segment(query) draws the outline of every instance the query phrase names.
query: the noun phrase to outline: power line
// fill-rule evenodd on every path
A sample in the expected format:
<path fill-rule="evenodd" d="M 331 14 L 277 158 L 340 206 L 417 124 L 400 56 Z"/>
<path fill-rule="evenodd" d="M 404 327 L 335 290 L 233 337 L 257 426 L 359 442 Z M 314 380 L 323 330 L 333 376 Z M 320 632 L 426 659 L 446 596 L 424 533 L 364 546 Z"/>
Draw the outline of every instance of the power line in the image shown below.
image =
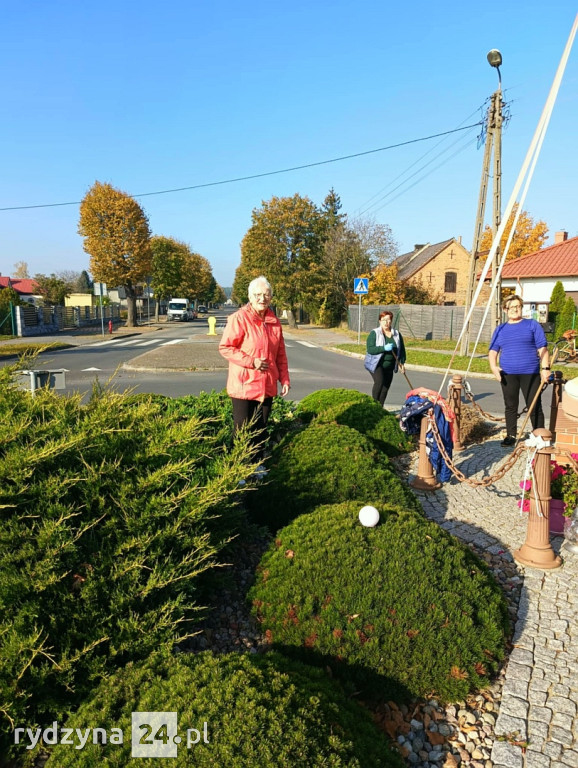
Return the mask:
<path fill-rule="evenodd" d="M 408 176 L 378 199 L 368 205 L 361 211 L 359 215 L 363 215 L 390 197 L 399 189 L 403 187 L 412 179 L 445 154 L 451 150 L 458 144 L 464 140 L 463 136 L 457 139 L 425 163 L 420 166 L 416 171 Z M 395 199 L 431 174 L 431 171 L 424 175 L 397 195 L 396 194 Z M 443 165 L 454 157 L 454 153 L 444 161 L 436 166 L 435 170 L 439 169 Z M 385 206 L 381 206 L 375 210 L 380 210 Z M 466 146 L 469 146 L 472 142 L 468 141 Z M 391 182 L 389 186 L 394 182 Z"/>
<path fill-rule="evenodd" d="M 381 210 L 406 192 L 411 189 L 452 159 L 477 141 L 477 137 L 475 137 L 461 147 L 448 158 L 440 163 L 423 176 L 415 181 L 415 182 L 405 189 L 401 191 L 391 199 L 386 201 L 378 208 L 371 212 L 374 214 Z"/>
<path fill-rule="evenodd" d="M 399 179 L 406 175 L 411 169 L 439 147 L 445 140 L 445 136 L 432 147 L 428 150 L 393 179 L 368 199 L 358 210 L 360 216 L 378 203 L 371 202 L 389 188 Z M 463 120 L 457 127 L 461 127 L 465 122 L 470 120 L 476 113 L 481 112 L 480 121 L 471 127 L 483 126 L 485 113 L 488 100 L 478 107 Z M 408 179 L 400 183 L 392 192 L 404 184 Z M 408 177 L 413 178 L 417 172 Z M 455 141 L 449 148 L 455 146 Z M 441 154 L 448 150 L 446 148 Z M 385 198 L 381 197 L 379 202 Z M 422 167 L 427 167 L 428 163 Z"/>
<path fill-rule="evenodd" d="M 195 185 L 158 191 L 135 194 L 133 197 L 143 197 L 187 191 L 228 184 L 276 175 L 342 161 L 388 150 L 444 136 L 469 129 L 482 124 L 478 122 L 470 125 L 431 135 L 374 149 L 330 159 L 278 170 L 229 179 Z M 0 212 L 6 211 L 58 207 L 74 205 L 80 205 L 81 201 L 4 207 L 0 208 Z"/>

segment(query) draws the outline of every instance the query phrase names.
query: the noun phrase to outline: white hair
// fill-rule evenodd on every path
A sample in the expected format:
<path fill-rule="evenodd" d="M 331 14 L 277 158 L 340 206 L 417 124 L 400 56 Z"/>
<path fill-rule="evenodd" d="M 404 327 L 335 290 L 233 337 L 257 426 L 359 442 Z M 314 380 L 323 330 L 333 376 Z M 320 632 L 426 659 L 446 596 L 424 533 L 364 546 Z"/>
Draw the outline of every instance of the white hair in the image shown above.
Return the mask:
<path fill-rule="evenodd" d="M 249 299 L 254 294 L 257 284 L 264 284 L 272 297 L 273 293 L 272 288 L 269 282 L 266 277 L 262 276 L 257 277 L 251 281 L 248 287 L 248 293 Z"/>

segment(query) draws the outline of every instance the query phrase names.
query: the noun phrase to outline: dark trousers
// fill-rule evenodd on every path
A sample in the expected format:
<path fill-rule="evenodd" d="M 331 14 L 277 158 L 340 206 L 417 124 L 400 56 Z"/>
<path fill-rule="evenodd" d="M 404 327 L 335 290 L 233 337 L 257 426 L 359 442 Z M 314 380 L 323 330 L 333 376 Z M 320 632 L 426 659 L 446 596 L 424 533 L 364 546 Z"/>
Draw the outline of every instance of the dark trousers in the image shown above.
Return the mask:
<path fill-rule="evenodd" d="M 372 397 L 383 406 L 394 375 L 394 367 L 383 368 L 380 364 L 372 374 L 371 373 L 373 380 Z"/>
<path fill-rule="evenodd" d="M 528 408 L 541 385 L 541 378 L 539 373 L 525 374 L 508 374 L 501 371 L 501 383 L 505 407 L 506 430 L 508 436 L 517 437 L 517 417 L 519 405 L 519 395 L 521 391 Z M 541 403 L 541 397 L 538 397 L 530 418 L 533 429 L 544 427 L 544 415 Z"/>
<path fill-rule="evenodd" d="M 262 444 L 266 436 L 265 430 L 272 408 L 272 397 L 266 397 L 263 402 L 252 400 L 248 400 L 231 398 L 233 408 L 234 434 L 245 425 L 253 420 L 251 441 L 254 446 L 258 448 L 257 458 L 262 457 L 263 452 L 263 448 Z"/>

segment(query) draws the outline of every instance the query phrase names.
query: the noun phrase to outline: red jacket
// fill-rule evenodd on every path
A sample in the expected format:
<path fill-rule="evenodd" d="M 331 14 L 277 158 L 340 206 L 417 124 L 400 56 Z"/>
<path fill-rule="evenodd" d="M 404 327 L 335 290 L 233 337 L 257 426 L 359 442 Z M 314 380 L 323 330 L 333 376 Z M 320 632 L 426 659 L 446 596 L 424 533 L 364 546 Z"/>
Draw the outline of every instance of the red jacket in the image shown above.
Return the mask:
<path fill-rule="evenodd" d="M 219 345 L 219 353 L 229 361 L 229 368 L 227 384 L 227 391 L 230 397 L 239 399 L 263 401 L 265 397 L 277 395 L 278 383 L 290 385 L 287 359 L 281 324 L 273 312 L 268 308 L 263 320 L 248 303 L 230 316 Z M 265 358 L 269 364 L 269 368 L 265 371 L 256 370 L 253 366 L 255 358 Z"/>

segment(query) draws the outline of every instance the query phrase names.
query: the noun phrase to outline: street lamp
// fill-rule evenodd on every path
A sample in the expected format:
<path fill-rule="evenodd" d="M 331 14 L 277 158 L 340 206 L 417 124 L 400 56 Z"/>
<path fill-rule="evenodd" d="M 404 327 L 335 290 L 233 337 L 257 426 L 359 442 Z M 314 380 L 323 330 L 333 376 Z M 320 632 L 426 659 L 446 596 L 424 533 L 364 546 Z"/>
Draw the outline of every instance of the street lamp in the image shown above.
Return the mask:
<path fill-rule="evenodd" d="M 499 82 L 499 89 L 501 89 L 501 78 L 500 67 L 502 63 L 502 56 L 499 50 L 493 49 L 488 52 L 487 57 L 488 62 L 491 66 L 496 68 L 498 72 Z"/>

